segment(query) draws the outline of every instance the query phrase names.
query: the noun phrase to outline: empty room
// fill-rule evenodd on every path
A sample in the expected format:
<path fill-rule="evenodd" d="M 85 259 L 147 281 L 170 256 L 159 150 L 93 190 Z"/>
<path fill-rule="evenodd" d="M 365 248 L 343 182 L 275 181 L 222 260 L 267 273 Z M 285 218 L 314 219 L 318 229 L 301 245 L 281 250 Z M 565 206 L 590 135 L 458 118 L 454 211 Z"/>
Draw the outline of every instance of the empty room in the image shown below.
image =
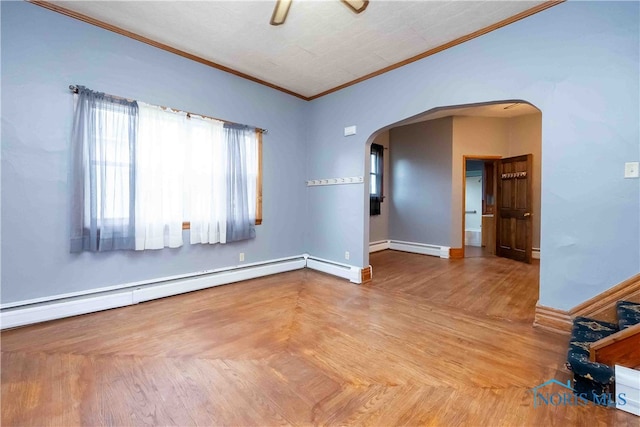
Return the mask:
<path fill-rule="evenodd" d="M 138 1 L 32 1 L 0 1 L 1 222 L 0 319 L 1 378 L 0 423 L 9 426 L 195 425 L 212 426 L 333 425 L 638 425 L 640 414 L 640 6 L 637 1 L 417 1 L 354 0 Z"/>

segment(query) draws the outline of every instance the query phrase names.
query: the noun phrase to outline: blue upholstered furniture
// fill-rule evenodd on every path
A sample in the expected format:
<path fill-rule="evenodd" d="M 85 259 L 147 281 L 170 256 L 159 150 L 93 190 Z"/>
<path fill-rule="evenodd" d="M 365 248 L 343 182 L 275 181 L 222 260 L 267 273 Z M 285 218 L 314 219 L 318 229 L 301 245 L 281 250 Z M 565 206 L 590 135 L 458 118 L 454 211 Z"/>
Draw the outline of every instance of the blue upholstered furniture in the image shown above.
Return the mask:
<path fill-rule="evenodd" d="M 619 301 L 616 305 L 618 324 L 611 323 L 584 317 L 578 317 L 573 320 L 573 325 L 567 360 L 567 366 L 574 374 L 574 381 L 573 388 L 578 395 L 584 393 L 590 400 L 604 401 L 599 397 L 604 394 L 613 393 L 615 378 L 614 368 L 605 364 L 589 361 L 590 354 L 589 349 L 590 344 L 633 325 L 640 323 L 640 304 L 627 301 Z"/>
<path fill-rule="evenodd" d="M 640 323 L 640 304 L 632 302 L 626 301 L 618 301 L 616 305 L 618 320 L 619 329 L 621 330 L 629 327 L 636 324 Z"/>
<path fill-rule="evenodd" d="M 604 393 L 610 393 L 615 380 L 614 368 L 604 364 L 589 361 L 589 345 L 594 342 L 618 331 L 617 325 L 584 317 L 578 317 L 574 319 L 567 361 L 567 366 L 574 374 L 574 389 L 577 394 L 585 393 L 592 401 L 594 393 L 599 396 Z"/>

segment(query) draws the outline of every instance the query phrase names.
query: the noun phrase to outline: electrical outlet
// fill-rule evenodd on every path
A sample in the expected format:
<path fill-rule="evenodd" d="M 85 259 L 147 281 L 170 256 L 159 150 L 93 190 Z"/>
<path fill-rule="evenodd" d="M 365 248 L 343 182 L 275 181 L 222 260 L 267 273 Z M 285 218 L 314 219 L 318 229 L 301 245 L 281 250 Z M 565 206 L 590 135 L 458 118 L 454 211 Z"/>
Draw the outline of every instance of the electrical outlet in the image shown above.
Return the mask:
<path fill-rule="evenodd" d="M 245 255 L 244 253 L 240 253 L 239 256 L 239 261 L 242 262 L 245 260 Z"/>
<path fill-rule="evenodd" d="M 350 259 L 350 255 L 349 251 L 346 251 L 345 254 L 345 259 L 348 260 Z"/>

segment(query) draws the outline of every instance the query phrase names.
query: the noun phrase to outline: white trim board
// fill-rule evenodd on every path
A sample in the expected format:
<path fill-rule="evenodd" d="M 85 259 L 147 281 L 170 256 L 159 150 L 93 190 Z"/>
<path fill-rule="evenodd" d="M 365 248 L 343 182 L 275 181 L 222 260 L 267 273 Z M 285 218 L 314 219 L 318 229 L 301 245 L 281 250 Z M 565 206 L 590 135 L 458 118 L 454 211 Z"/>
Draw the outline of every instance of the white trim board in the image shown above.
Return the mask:
<path fill-rule="evenodd" d="M 354 266 L 303 254 L 298 256 L 198 272 L 100 288 L 92 290 L 57 295 L 5 304 L 0 311 L 0 329 L 11 328 L 136 304 L 138 303 L 227 284 L 305 268 L 309 268 L 347 279 L 356 284 L 361 284 L 361 269 Z"/>
<path fill-rule="evenodd" d="M 535 259 L 540 259 L 540 248 L 532 248 L 532 258 Z"/>
<path fill-rule="evenodd" d="M 275 259 L 213 269 L 177 275 L 168 276 L 133 282 L 97 288 L 81 291 L 55 295 L 8 303 L 0 305 L 0 310 L 29 305 L 43 303 L 48 303 L 57 300 L 67 299 L 82 296 L 91 296 L 100 293 L 104 293 L 122 289 L 158 284 L 158 283 L 181 279 L 186 279 L 218 273 L 231 271 L 269 264 L 299 259 L 305 255 L 298 255 L 289 257 Z"/>
<path fill-rule="evenodd" d="M 381 241 L 369 242 L 369 253 L 372 253 L 388 249 L 421 254 L 436 256 L 443 258 L 449 258 L 449 254 L 444 252 L 449 251 L 449 247 L 409 242 L 386 240 L 379 240 Z M 532 248 L 532 259 L 540 259 L 540 248 Z"/>
<path fill-rule="evenodd" d="M 252 279 L 304 268 L 306 264 L 304 258 L 300 259 L 273 263 L 217 273 L 210 276 L 200 277 L 187 280 L 182 280 L 175 283 L 170 283 L 138 288 L 132 290 L 133 303 L 143 302 L 165 297 L 204 289 L 208 288 Z"/>
<path fill-rule="evenodd" d="M 361 280 L 361 268 L 354 266 L 316 257 L 310 255 L 306 255 L 307 260 L 306 267 L 312 269 L 323 272 L 350 280 L 350 282 L 358 284 L 362 283 Z"/>
<path fill-rule="evenodd" d="M 390 249 L 390 241 L 388 240 L 382 240 L 380 241 L 370 242 L 369 245 L 369 253 L 372 253 L 388 249 Z"/>
<path fill-rule="evenodd" d="M 55 296 L 48 301 L 41 301 L 37 303 L 31 303 L 25 300 L 19 307 L 17 302 L 12 308 L 4 308 L 0 313 L 0 329 L 5 329 L 67 317 L 136 304 L 141 302 L 236 282 L 304 268 L 307 260 L 302 255 L 288 259 L 255 263 L 247 266 L 227 268 L 213 273 L 192 275 L 177 279 L 158 279 L 153 283 L 124 288 L 120 285 L 112 289 L 95 291 L 91 294 L 83 294 L 62 299 Z"/>
<path fill-rule="evenodd" d="M 444 246 L 425 244 L 413 242 L 390 240 L 389 249 L 395 250 L 426 255 L 436 256 L 441 258 L 448 259 L 449 255 L 450 247 Z"/>
<path fill-rule="evenodd" d="M 621 410 L 640 416 L 640 371 L 616 365 L 615 366 L 615 374 L 616 394 L 615 399 L 617 409 Z M 618 397 L 622 394 L 625 401 L 624 401 Z"/>

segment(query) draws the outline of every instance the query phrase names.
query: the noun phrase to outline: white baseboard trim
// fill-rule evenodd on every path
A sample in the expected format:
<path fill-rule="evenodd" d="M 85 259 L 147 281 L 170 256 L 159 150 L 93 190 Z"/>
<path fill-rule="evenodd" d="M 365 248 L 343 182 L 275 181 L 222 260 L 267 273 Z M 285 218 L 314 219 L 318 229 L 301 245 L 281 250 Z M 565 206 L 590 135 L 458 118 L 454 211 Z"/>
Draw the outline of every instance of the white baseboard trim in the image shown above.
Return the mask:
<path fill-rule="evenodd" d="M 372 253 L 388 249 L 390 248 L 390 241 L 388 240 L 382 240 L 380 241 L 370 242 L 369 245 L 369 253 Z"/>
<path fill-rule="evenodd" d="M 304 268 L 305 266 L 305 260 L 301 257 L 300 259 L 273 263 L 217 273 L 208 276 L 193 278 L 186 280 L 181 280 L 171 283 L 133 289 L 132 292 L 133 303 L 143 302 L 165 297 L 204 289 L 217 286 L 238 282 Z"/>
<path fill-rule="evenodd" d="M 640 416 L 640 371 L 616 365 L 615 368 L 616 395 L 615 397 L 617 409 L 621 410 Z M 624 400 L 620 399 L 621 394 Z"/>
<path fill-rule="evenodd" d="M 188 273 L 184 274 L 161 277 L 139 281 L 132 282 L 80 291 L 54 295 L 8 303 L 0 304 L 0 310 L 42 303 L 49 303 L 53 301 L 84 296 L 94 296 L 98 294 L 124 289 L 130 289 L 136 287 L 161 283 L 180 279 L 184 279 L 237 270 L 255 266 L 259 266 L 303 258 L 305 255 L 294 256 L 242 264 Z"/>
<path fill-rule="evenodd" d="M 100 311 L 135 304 L 141 302 L 236 282 L 294 270 L 305 268 L 306 264 L 305 256 L 301 256 L 250 264 L 246 266 L 240 266 L 223 269 L 212 273 L 186 275 L 178 279 L 158 279 L 154 282 L 148 281 L 141 285 L 130 286 L 125 288 L 121 285 L 112 288 L 108 288 L 61 299 L 60 296 L 53 296 L 47 301 L 40 299 L 35 303 L 28 301 L 13 303 L 11 308 L 5 306 L 0 313 L 0 329 L 4 329 Z"/>
<path fill-rule="evenodd" d="M 435 256 L 448 259 L 449 255 L 450 247 L 435 245 L 425 244 L 413 242 L 390 240 L 389 249 L 413 253 Z"/>
<path fill-rule="evenodd" d="M 336 262 L 308 255 L 307 258 L 306 267 L 329 274 L 347 279 L 352 283 L 361 284 L 361 268 L 346 264 Z"/>
<path fill-rule="evenodd" d="M 532 258 L 535 259 L 540 259 L 540 248 L 532 248 Z"/>
<path fill-rule="evenodd" d="M 119 291 L 115 293 L 105 294 L 99 294 L 95 296 L 85 296 L 67 300 L 60 300 L 49 303 L 42 303 L 35 305 L 22 308 L 17 308 L 9 309 L 0 313 L 0 329 L 12 328 L 32 324 L 68 317 L 132 305 L 133 303 L 131 290 L 127 291 Z"/>

